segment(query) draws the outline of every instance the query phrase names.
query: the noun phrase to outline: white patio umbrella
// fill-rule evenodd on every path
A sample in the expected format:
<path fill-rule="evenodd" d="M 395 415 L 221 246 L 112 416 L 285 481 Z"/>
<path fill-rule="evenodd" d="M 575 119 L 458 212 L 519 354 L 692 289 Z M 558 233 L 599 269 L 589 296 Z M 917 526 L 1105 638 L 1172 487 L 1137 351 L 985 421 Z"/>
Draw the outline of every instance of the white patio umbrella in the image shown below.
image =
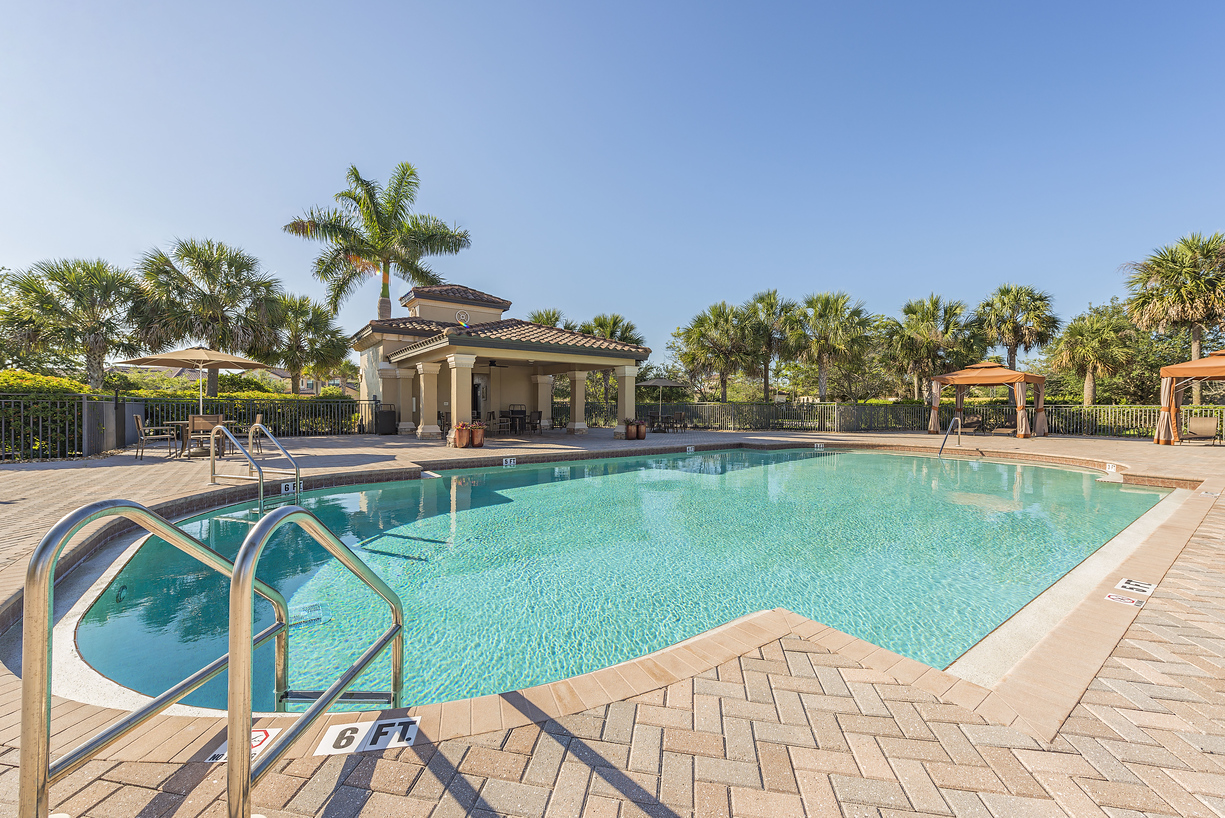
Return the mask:
<path fill-rule="evenodd" d="M 199 396 L 199 412 L 204 415 L 203 402 L 203 370 L 214 369 L 241 370 L 271 368 L 267 364 L 199 346 L 118 362 L 129 365 L 196 368 L 198 372 Z"/>

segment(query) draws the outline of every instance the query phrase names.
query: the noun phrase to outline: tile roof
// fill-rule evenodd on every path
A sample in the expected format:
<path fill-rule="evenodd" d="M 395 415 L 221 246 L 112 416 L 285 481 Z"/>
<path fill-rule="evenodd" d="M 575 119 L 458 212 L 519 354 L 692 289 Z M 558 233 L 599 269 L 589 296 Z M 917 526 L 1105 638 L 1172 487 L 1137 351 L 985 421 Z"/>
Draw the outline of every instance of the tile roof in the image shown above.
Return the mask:
<path fill-rule="evenodd" d="M 463 301 L 493 305 L 505 309 L 510 307 L 512 302 L 484 292 L 460 285 L 450 284 L 415 286 L 399 299 L 401 304 L 405 305 L 414 298 L 441 298 L 447 300 Z"/>
<path fill-rule="evenodd" d="M 631 353 L 640 359 L 645 359 L 652 352 L 649 348 L 582 333 L 516 319 L 506 319 L 499 321 L 472 325 L 465 328 L 458 324 L 448 324 L 444 322 L 427 322 L 441 325 L 444 329 L 436 335 L 422 340 L 393 354 L 398 355 L 433 343 L 445 337 L 455 344 L 462 344 L 464 338 L 474 338 L 521 343 L 538 344 L 594 350 L 602 350 L 614 353 Z M 388 322 L 372 322 L 372 326 L 389 324 L 398 321 L 417 321 L 421 319 L 394 319 Z"/>
<path fill-rule="evenodd" d="M 455 322 L 444 322 L 416 317 L 404 317 L 382 320 L 371 320 L 369 326 L 376 331 L 391 331 L 405 334 L 426 335 L 436 335 L 444 331 L 447 327 L 458 326 Z"/>

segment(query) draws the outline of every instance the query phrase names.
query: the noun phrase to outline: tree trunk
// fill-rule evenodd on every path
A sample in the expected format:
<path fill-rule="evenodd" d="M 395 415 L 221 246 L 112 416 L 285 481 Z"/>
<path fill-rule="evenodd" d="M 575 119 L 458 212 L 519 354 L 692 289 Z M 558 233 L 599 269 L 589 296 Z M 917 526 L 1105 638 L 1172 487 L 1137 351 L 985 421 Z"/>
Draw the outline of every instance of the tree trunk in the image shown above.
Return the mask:
<path fill-rule="evenodd" d="M 206 395 L 209 397 L 217 397 L 219 384 L 219 370 L 215 368 L 206 369 L 207 375 Z"/>
<path fill-rule="evenodd" d="M 827 372 L 828 364 L 827 356 L 822 355 L 818 361 L 818 401 L 823 403 L 826 402 L 828 374 Z"/>
<path fill-rule="evenodd" d="M 764 361 L 763 372 L 763 398 L 764 402 L 770 402 L 770 391 L 769 380 L 770 356 L 767 356 Z"/>
<path fill-rule="evenodd" d="M 300 394 L 301 382 L 301 372 L 291 372 L 291 393 L 296 395 Z"/>
<path fill-rule="evenodd" d="M 1202 334 L 1202 329 L 1201 325 L 1192 323 L 1191 328 L 1191 359 L 1195 360 L 1201 357 L 1202 348 L 1201 344 Z M 1197 406 L 1202 404 L 1202 382 L 1197 380 L 1192 384 L 1192 404 Z"/>
<path fill-rule="evenodd" d="M 724 373 L 720 375 L 721 397 L 721 403 L 727 403 L 727 390 L 728 378 L 727 374 Z"/>
<path fill-rule="evenodd" d="M 1083 394 L 1083 405 L 1087 407 L 1091 406 L 1095 403 L 1096 395 L 1096 386 L 1094 372 L 1090 369 L 1086 375 Z"/>
<path fill-rule="evenodd" d="M 88 384 L 91 390 L 98 391 L 102 389 L 104 377 L 104 356 L 100 352 L 87 352 L 86 359 L 86 371 Z"/>
<path fill-rule="evenodd" d="M 1016 370 L 1016 363 L 1017 347 L 1007 347 L 1007 365 L 1009 369 Z M 1016 403 L 1015 386 L 1009 383 L 1007 387 L 1009 404 L 1015 407 Z"/>
<path fill-rule="evenodd" d="M 390 262 L 384 261 L 382 268 L 382 273 L 381 277 L 382 285 L 380 297 L 378 304 L 378 316 L 379 320 L 387 320 L 391 318 L 390 283 Z"/>

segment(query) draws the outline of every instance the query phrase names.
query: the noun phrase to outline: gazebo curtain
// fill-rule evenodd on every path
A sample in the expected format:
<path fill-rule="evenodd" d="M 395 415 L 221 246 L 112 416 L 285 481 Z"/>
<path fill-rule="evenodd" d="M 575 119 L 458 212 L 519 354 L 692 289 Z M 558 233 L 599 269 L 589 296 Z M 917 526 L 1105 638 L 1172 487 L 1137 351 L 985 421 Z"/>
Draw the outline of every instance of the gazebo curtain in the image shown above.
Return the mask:
<path fill-rule="evenodd" d="M 1027 438 L 1031 436 L 1028 414 L 1026 410 L 1026 405 L 1028 386 L 1025 382 L 1022 382 L 1014 384 L 1014 393 L 1016 396 L 1016 409 L 1017 413 L 1016 424 L 1017 429 L 1016 438 Z"/>
<path fill-rule="evenodd" d="M 1044 405 L 1044 395 L 1045 387 L 1044 383 L 1037 383 L 1035 386 L 1035 415 L 1033 432 L 1034 436 L 1046 436 L 1048 433 L 1048 428 Z"/>
<path fill-rule="evenodd" d="M 928 431 L 931 434 L 939 434 L 940 430 L 939 416 L 938 414 L 942 384 L 933 381 L 932 386 L 932 400 Z"/>
<path fill-rule="evenodd" d="M 1178 428 L 1178 405 L 1177 392 L 1175 387 L 1176 377 L 1162 377 L 1161 382 L 1160 395 L 1161 407 L 1154 440 L 1158 444 L 1168 445 L 1179 441 Z"/>

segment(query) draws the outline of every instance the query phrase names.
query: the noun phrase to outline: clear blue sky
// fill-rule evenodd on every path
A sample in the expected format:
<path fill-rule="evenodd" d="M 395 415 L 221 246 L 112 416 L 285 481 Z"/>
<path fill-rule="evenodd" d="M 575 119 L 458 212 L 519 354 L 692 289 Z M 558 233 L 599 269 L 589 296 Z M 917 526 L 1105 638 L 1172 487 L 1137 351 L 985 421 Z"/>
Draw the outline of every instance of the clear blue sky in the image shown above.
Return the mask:
<path fill-rule="evenodd" d="M 660 361 L 670 332 L 714 300 L 741 301 L 770 286 L 790 296 L 844 288 L 879 312 L 895 315 L 903 301 L 935 291 L 973 304 L 1005 280 L 1045 287 L 1064 318 L 1124 292 L 1118 266 L 1190 231 L 1224 231 L 1220 41 L 1225 9 L 1220 3 L 751 3 L 8 3 L 0 31 L 0 266 L 19 268 L 46 257 L 101 257 L 125 265 L 176 237 L 207 237 L 242 246 L 297 291 L 323 295 L 309 268 L 319 247 L 280 231 L 308 206 L 329 204 L 349 165 L 384 180 L 398 161 L 413 161 L 423 180 L 418 208 L 471 230 L 472 249 L 433 264 L 448 279 L 510 298 L 513 316 L 551 305 L 580 320 L 602 311 L 622 312 L 640 326 Z M 378 284 L 370 283 L 343 307 L 340 321 L 352 331 L 374 316 Z"/>

